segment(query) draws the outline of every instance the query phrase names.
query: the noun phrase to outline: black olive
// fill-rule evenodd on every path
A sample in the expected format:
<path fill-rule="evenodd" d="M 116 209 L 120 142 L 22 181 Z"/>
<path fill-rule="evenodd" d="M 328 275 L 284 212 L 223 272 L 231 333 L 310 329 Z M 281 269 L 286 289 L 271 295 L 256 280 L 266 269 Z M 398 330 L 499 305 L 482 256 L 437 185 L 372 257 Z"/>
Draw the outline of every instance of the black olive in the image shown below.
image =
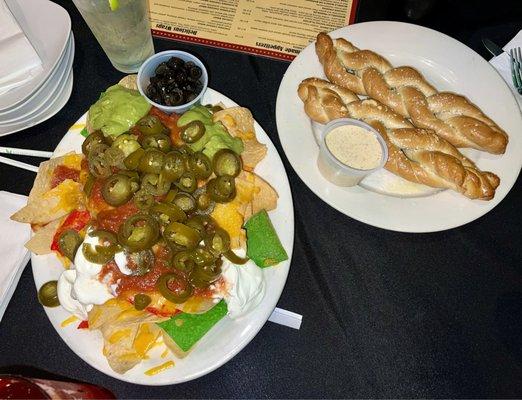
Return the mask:
<path fill-rule="evenodd" d="M 187 77 L 186 73 L 183 71 L 179 71 L 175 76 L 176 81 L 181 84 L 185 82 Z"/>
<path fill-rule="evenodd" d="M 172 102 L 172 96 L 170 94 L 166 94 L 163 98 L 163 103 L 168 106 L 172 106 L 173 105 Z"/>
<path fill-rule="evenodd" d="M 168 68 L 166 62 L 162 62 L 156 67 L 155 72 L 156 76 L 162 76 L 166 73 Z"/>
<path fill-rule="evenodd" d="M 158 96 L 156 96 L 152 98 L 153 102 L 157 103 L 158 104 L 162 104 L 162 99 L 161 97 L 157 95 Z"/>
<path fill-rule="evenodd" d="M 201 77 L 202 73 L 202 72 L 201 68 L 197 66 L 193 66 L 193 67 L 189 69 L 188 75 L 192 78 L 194 79 L 198 79 Z"/>
<path fill-rule="evenodd" d="M 189 69 L 195 66 L 194 62 L 191 61 L 187 61 L 185 64 L 186 69 Z"/>
<path fill-rule="evenodd" d="M 169 94 L 171 95 L 171 99 L 172 105 L 178 105 L 183 104 L 184 100 L 183 92 L 179 89 L 175 89 Z"/>
<path fill-rule="evenodd" d="M 193 92 L 185 92 L 185 102 L 190 102 L 196 98 L 198 96 Z"/>
<path fill-rule="evenodd" d="M 183 67 L 184 65 L 184 61 L 179 58 L 175 57 L 171 57 L 167 62 L 167 64 L 171 70 L 177 70 Z"/>
<path fill-rule="evenodd" d="M 182 88 L 184 91 L 193 92 L 195 91 L 195 85 L 189 82 L 188 82 L 184 84 Z"/>
<path fill-rule="evenodd" d="M 157 94 L 157 90 L 155 86 L 151 84 L 149 84 L 146 92 L 148 96 L 152 98 L 153 97 Z"/>
<path fill-rule="evenodd" d="M 197 81 L 195 85 L 195 89 L 194 92 L 198 94 L 200 92 L 201 92 L 203 88 L 203 84 L 199 81 Z"/>

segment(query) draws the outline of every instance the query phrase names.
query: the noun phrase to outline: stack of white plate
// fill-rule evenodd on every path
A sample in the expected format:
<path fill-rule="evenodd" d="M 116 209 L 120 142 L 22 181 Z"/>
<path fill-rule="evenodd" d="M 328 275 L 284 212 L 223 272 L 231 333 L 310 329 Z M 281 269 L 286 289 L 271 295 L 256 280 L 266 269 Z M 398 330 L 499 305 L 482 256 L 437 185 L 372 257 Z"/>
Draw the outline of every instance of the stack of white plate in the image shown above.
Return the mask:
<path fill-rule="evenodd" d="M 71 21 L 68 14 L 63 8 L 48 0 L 5 0 L 8 6 L 23 31 L 41 58 L 43 71 L 25 84 L 0 95 L 0 136 L 16 132 L 28 128 L 44 121 L 56 114 L 67 102 L 72 92 L 73 80 L 72 66 L 74 57 L 74 38 L 71 29 Z"/>

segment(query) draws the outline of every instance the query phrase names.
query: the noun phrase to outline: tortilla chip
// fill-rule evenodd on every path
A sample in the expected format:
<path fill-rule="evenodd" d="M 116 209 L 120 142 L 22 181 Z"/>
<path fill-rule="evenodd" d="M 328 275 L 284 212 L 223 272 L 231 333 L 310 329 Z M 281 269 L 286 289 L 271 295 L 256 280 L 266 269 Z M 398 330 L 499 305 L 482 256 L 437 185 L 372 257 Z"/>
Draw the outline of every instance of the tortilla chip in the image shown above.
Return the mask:
<path fill-rule="evenodd" d="M 181 304 L 175 305 L 178 310 L 188 314 L 202 314 L 206 312 L 215 306 L 219 299 L 215 299 L 211 297 L 196 296 L 192 296 L 189 300 Z"/>
<path fill-rule="evenodd" d="M 120 85 L 128 89 L 134 90 L 138 90 L 137 78 L 137 74 L 132 74 L 126 76 L 119 81 L 119 85 Z"/>
<path fill-rule="evenodd" d="M 82 190 L 82 185 L 68 178 L 56 187 L 40 195 L 36 196 L 30 197 L 27 205 L 23 208 L 11 216 L 11 219 L 20 222 L 41 225 L 45 225 L 70 213 L 71 211 L 84 208 L 85 196 Z"/>
<path fill-rule="evenodd" d="M 255 178 L 254 174 L 242 171 L 236 178 L 236 196 L 232 202 L 221 204 L 216 204 L 211 216 L 215 219 L 219 226 L 228 232 L 231 240 L 231 248 L 235 249 L 244 247 L 246 240 L 246 235 L 242 227 L 245 220 L 244 215 L 255 194 Z"/>
<path fill-rule="evenodd" d="M 119 373 L 124 373 L 142 361 L 159 336 L 162 331 L 154 324 L 164 319 L 156 316 L 144 311 L 135 310 L 133 306 L 126 301 L 119 299 L 111 299 L 102 305 L 94 306 L 89 313 L 89 329 L 99 329 L 104 339 L 104 347 L 103 352 L 107 359 L 109 364 L 113 370 Z"/>
<path fill-rule="evenodd" d="M 52 177 L 56 167 L 63 165 L 69 168 L 80 170 L 81 168 L 81 162 L 84 155 L 72 153 L 69 153 L 62 156 L 53 158 L 40 164 L 39 169 L 29 196 L 28 202 L 51 190 Z"/>
<path fill-rule="evenodd" d="M 185 357 L 189 354 L 190 350 L 186 352 L 181 349 L 167 333 L 162 330 L 162 334 L 163 340 L 166 346 L 177 358 L 181 359 Z"/>
<path fill-rule="evenodd" d="M 255 182 L 256 192 L 253 198 L 252 203 L 252 215 L 264 209 L 268 211 L 275 209 L 277 207 L 278 195 L 275 189 L 266 181 L 262 178 L 255 174 L 253 174 L 255 177 Z M 244 219 L 247 219 L 246 215 Z"/>
<path fill-rule="evenodd" d="M 28 250 L 37 255 L 42 255 L 52 253 L 51 246 L 54 236 L 58 228 L 61 224 L 64 218 L 60 218 L 53 221 L 44 226 L 37 230 L 29 241 L 24 245 Z"/>
<path fill-rule="evenodd" d="M 221 121 L 230 133 L 234 136 L 240 137 L 242 139 L 250 139 L 255 138 L 254 119 L 251 113 L 247 108 L 237 106 L 224 109 L 213 114 L 213 122 Z"/>
<path fill-rule="evenodd" d="M 92 309 L 88 314 L 89 329 L 93 330 L 98 329 L 104 324 L 109 321 L 114 320 L 116 316 L 126 309 L 130 309 L 132 306 L 129 302 L 115 298 L 113 298 L 101 305 L 94 305 Z"/>
<path fill-rule="evenodd" d="M 267 146 L 258 142 L 255 133 L 254 119 L 251 113 L 247 108 L 241 107 L 232 107 L 217 112 L 213 114 L 213 121 L 220 121 L 227 129 L 229 133 L 233 136 L 241 138 L 244 144 L 244 150 L 241 154 L 244 170 L 253 171 L 256 166 L 265 156 L 267 152 Z"/>
<path fill-rule="evenodd" d="M 246 242 L 246 234 L 242 227 L 244 222 L 252 215 L 263 209 L 270 211 L 277 207 L 278 194 L 268 182 L 254 173 L 246 171 L 242 171 L 236 178 L 236 196 L 232 202 L 221 204 L 216 204 L 211 216 L 215 219 L 219 226 L 228 232 L 231 240 L 231 248 L 235 249 L 240 248 L 245 248 Z"/>
<path fill-rule="evenodd" d="M 256 138 L 253 140 L 244 140 L 244 150 L 241 154 L 241 159 L 243 164 L 243 168 L 248 171 L 253 171 L 259 162 L 263 160 L 267 153 L 267 149 L 266 145 L 259 143 Z"/>
<path fill-rule="evenodd" d="M 104 325 L 101 330 L 104 338 L 104 345 L 103 352 L 106 357 L 109 364 L 114 371 L 123 374 L 138 364 L 145 358 L 148 351 L 150 350 L 161 334 L 160 328 L 153 323 L 143 323 L 139 324 L 132 324 L 121 327 L 109 324 Z"/>

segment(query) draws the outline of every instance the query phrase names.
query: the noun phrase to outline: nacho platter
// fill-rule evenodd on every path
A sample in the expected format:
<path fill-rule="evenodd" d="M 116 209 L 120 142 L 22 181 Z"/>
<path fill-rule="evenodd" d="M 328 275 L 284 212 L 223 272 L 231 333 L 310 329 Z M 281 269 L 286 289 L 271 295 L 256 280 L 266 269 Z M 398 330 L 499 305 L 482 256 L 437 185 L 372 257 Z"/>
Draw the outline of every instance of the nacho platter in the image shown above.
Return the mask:
<path fill-rule="evenodd" d="M 61 307 L 44 309 L 58 333 L 74 352 L 93 367 L 116 378 L 130 382 L 148 385 L 163 385 L 183 382 L 203 375 L 217 368 L 238 353 L 259 331 L 274 309 L 285 283 L 290 261 L 286 260 L 273 268 L 262 269 L 266 285 L 266 292 L 262 302 L 252 311 L 238 319 L 233 320 L 227 316 L 218 322 L 197 344 L 185 358 L 178 358 L 166 350 L 165 345 L 159 339 L 141 362 L 123 374 L 115 372 L 109 365 L 107 359 L 102 353 L 103 339 L 101 332 L 96 330 L 78 329 L 80 320 L 75 319 Z M 270 212 L 270 219 L 290 259 L 293 245 L 293 207 L 287 178 L 281 160 L 267 135 L 256 122 L 255 133 L 258 140 L 269 148 L 266 156 L 256 168 L 256 173 L 271 185 L 277 192 L 279 197 L 277 208 Z M 58 279 L 63 270 L 63 265 L 54 254 L 31 256 L 36 287 L 40 288 L 45 282 Z M 83 115 L 64 137 L 54 152 L 54 157 L 61 157 L 72 152 L 79 153 L 84 137 L 79 133 L 84 129 L 87 115 Z M 222 103 L 226 108 L 237 106 L 234 102 L 212 89 L 208 89 L 203 100 L 203 104 L 215 104 Z M 77 204 L 73 201 L 69 208 L 74 208 Z M 173 368 L 160 368 L 167 365 Z M 50 220 L 57 215 L 49 216 Z M 68 188 L 73 192 L 75 188 Z"/>

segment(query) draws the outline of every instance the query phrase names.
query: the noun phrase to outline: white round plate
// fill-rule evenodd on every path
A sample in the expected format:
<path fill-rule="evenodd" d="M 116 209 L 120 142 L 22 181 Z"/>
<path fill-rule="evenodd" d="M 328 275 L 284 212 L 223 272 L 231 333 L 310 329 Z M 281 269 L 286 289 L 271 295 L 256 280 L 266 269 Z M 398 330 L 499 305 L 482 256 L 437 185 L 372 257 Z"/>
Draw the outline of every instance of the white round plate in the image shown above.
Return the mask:
<path fill-rule="evenodd" d="M 57 66 L 62 55 L 66 48 L 71 30 L 71 22 L 68 13 L 60 6 L 48 0 L 5 0 L 8 6 L 22 29 L 40 57 L 42 62 L 43 71 L 36 77 L 27 83 L 0 96 L 0 110 L 4 111 L 14 107 L 25 101 L 46 81 Z"/>
<path fill-rule="evenodd" d="M 123 375 L 115 373 L 109 366 L 102 352 L 103 341 L 99 331 L 77 330 L 78 321 L 65 327 L 61 327 L 61 323 L 71 315 L 62 308 L 45 308 L 46 313 L 55 329 L 64 341 L 76 354 L 93 367 L 106 374 L 121 380 L 144 385 L 166 385 L 179 383 L 197 378 L 214 370 L 232 358 L 252 340 L 265 323 L 274 309 L 282 292 L 288 274 L 293 247 L 294 232 L 293 205 L 288 179 L 279 155 L 269 138 L 256 121 L 255 126 L 257 139 L 268 146 L 267 156 L 256 168 L 256 173 L 268 181 L 277 190 L 279 197 L 277 209 L 270 212 L 270 217 L 282 243 L 289 256 L 288 260 L 274 267 L 263 269 L 267 289 L 264 299 L 256 309 L 239 319 L 233 320 L 227 316 L 220 321 L 204 336 L 184 359 L 178 359 L 170 355 L 164 358 L 159 357 L 165 348 L 160 345 L 151 351 L 150 358 L 145 360 Z M 38 256 L 33 255 L 31 259 L 34 278 L 37 289 L 47 281 L 57 279 L 63 270 L 63 266 L 54 255 Z M 80 152 L 83 138 L 78 132 L 85 126 L 86 114 L 80 119 L 63 138 L 53 153 L 57 156 L 72 151 Z M 238 105 L 231 100 L 209 88 L 203 99 L 203 103 L 223 103 L 229 107 Z M 145 371 L 169 360 L 174 360 L 175 366 L 159 374 L 152 376 L 144 375 Z"/>
<path fill-rule="evenodd" d="M 495 207 L 507 194 L 515 182 L 522 166 L 522 114 L 511 91 L 493 67 L 475 52 L 456 40 L 439 32 L 415 25 L 395 22 L 368 22 L 345 27 L 330 33 L 334 37 L 344 37 L 359 48 L 372 50 L 384 56 L 395 66 L 408 65 L 417 68 L 439 91 L 450 91 L 462 94 L 476 104 L 509 134 L 509 143 L 505 154 L 498 156 L 466 149 L 464 153 L 476 161 L 479 168 L 496 173 L 502 179 L 494 199 L 489 201 L 470 200 L 460 194 L 447 190 L 423 197 L 400 198 L 381 194 L 359 187 L 343 188 L 333 185 L 322 176 L 316 166 L 318 147 L 315 141 L 311 121 L 304 112 L 303 105 L 297 94 L 297 87 L 302 80 L 309 77 L 324 77 L 324 73 L 315 53 L 315 42 L 306 47 L 293 61 L 286 72 L 279 89 L 276 106 L 276 120 L 281 144 L 290 163 L 299 176 L 310 189 L 325 202 L 344 214 L 364 223 L 385 229 L 406 232 L 432 232 L 454 228 L 475 220 Z"/>
<path fill-rule="evenodd" d="M 68 71 L 56 90 L 52 98 L 47 103 L 43 103 L 41 107 L 36 110 L 31 116 L 21 121 L 6 125 L 0 125 L 0 137 L 26 129 L 43 122 L 50 118 L 60 111 L 65 105 L 71 96 L 73 85 L 73 71 L 70 67 Z M 73 57 L 74 53 L 70 56 Z"/>
<path fill-rule="evenodd" d="M 74 40 L 71 32 L 68 46 L 59 65 L 54 70 L 49 78 L 38 90 L 36 96 L 32 97 L 18 106 L 3 113 L 0 111 L 0 126 L 6 126 L 21 122 L 21 120 L 30 120 L 36 114 L 56 96 L 58 91 L 65 81 L 71 69 L 74 58 Z"/>

